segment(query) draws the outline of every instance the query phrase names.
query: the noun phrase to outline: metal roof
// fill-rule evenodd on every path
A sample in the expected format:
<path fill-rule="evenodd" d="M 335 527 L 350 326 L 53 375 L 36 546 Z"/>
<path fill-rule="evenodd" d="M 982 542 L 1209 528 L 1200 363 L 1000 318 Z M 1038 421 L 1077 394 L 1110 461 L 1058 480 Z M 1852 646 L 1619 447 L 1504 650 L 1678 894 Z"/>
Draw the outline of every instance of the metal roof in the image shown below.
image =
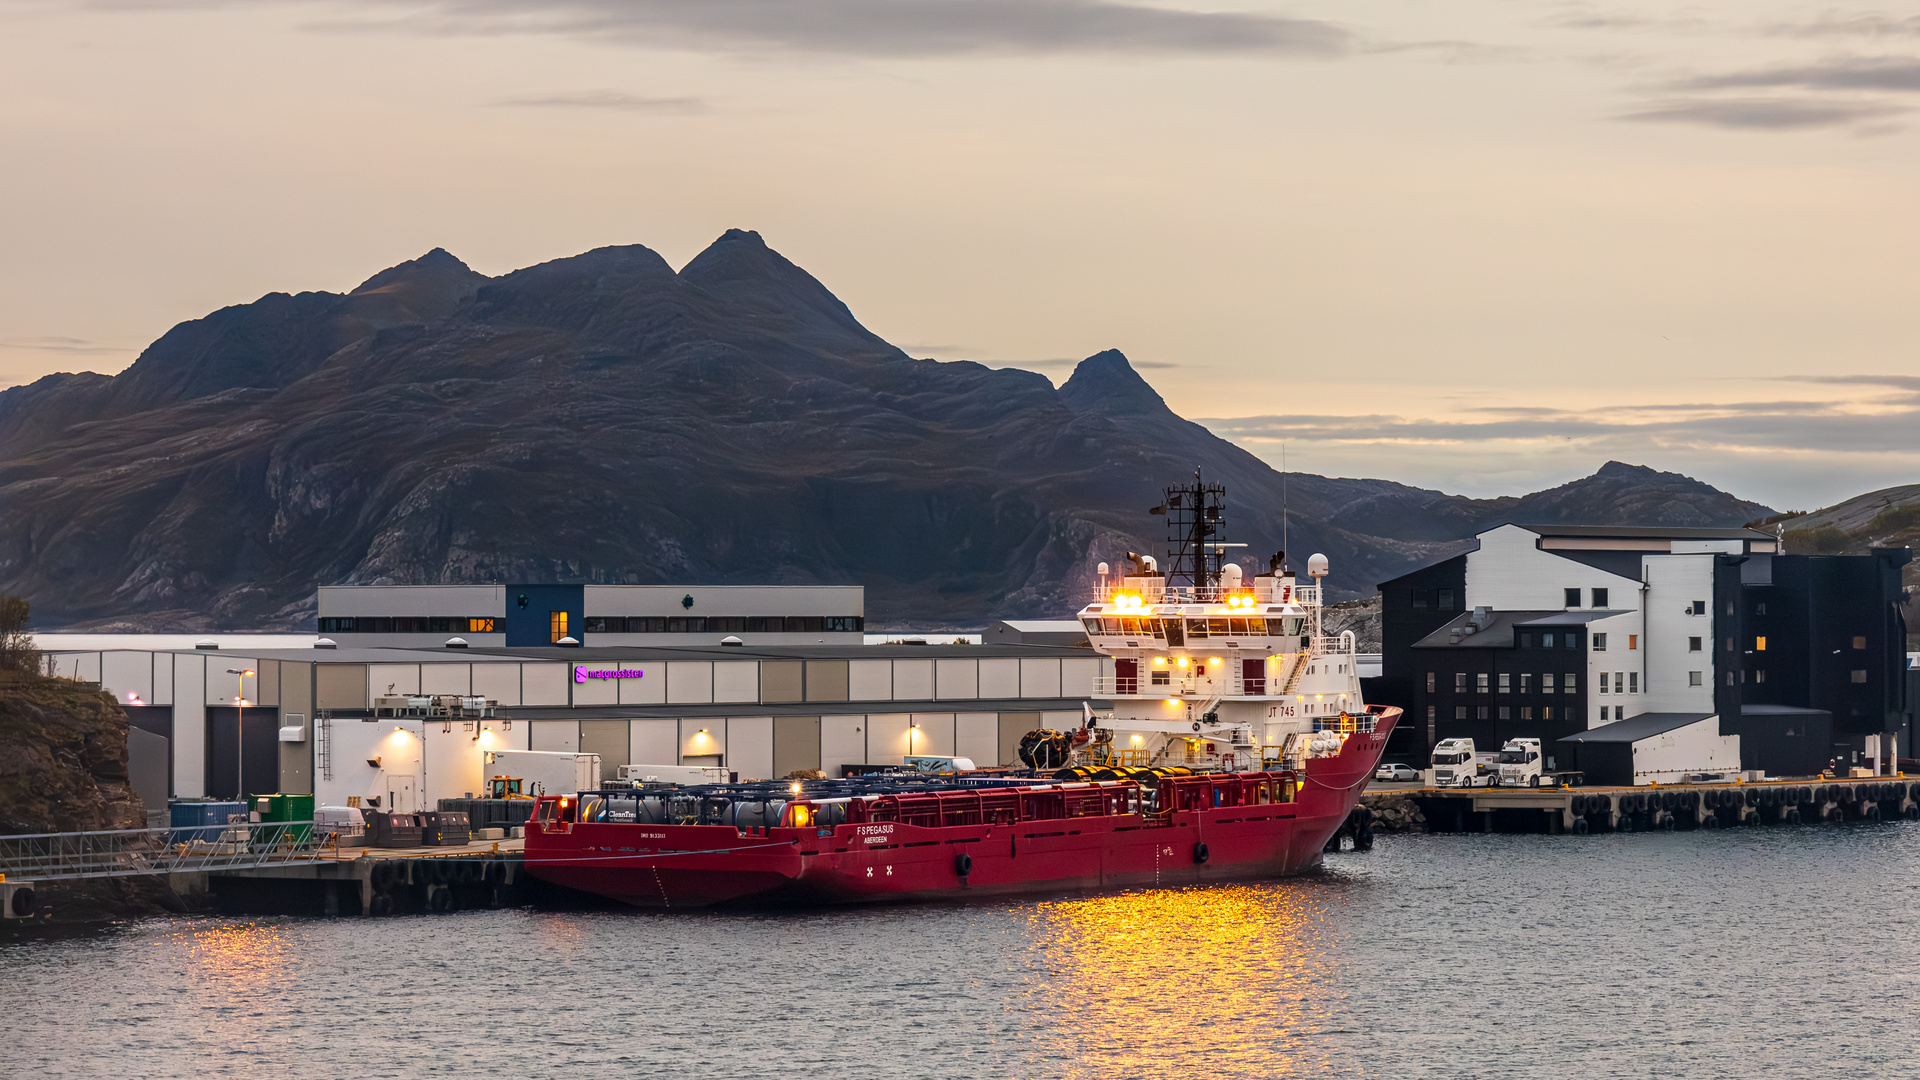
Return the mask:
<path fill-rule="evenodd" d="M 1689 726 L 1714 717 L 1714 713 L 1646 713 L 1562 738 L 1559 743 L 1634 743 L 1660 734 Z"/>
<path fill-rule="evenodd" d="M 1545 536 L 1638 539 L 1708 539 L 1777 540 L 1773 534 L 1745 528 L 1658 527 L 1626 526 L 1540 525 L 1510 522 L 1520 528 Z"/>
<path fill-rule="evenodd" d="M 1515 626 L 1562 613 L 1550 611 L 1492 611 L 1490 623 L 1473 634 L 1461 634 L 1457 641 L 1450 632 L 1453 628 L 1465 626 L 1475 613 L 1469 611 L 1461 614 L 1414 644 L 1413 648 L 1515 648 L 1511 631 Z"/>

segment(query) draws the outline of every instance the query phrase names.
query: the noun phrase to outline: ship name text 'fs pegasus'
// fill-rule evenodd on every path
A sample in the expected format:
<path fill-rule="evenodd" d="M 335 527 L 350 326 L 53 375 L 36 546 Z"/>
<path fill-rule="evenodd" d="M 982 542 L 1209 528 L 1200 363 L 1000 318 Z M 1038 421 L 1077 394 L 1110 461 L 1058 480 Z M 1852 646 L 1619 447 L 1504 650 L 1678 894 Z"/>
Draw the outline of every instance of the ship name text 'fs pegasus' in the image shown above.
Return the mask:
<path fill-rule="evenodd" d="M 1308 561 L 1312 585 L 1299 585 L 1278 553 L 1265 573 L 1249 578 L 1225 559 L 1223 489 L 1196 476 L 1192 486 L 1169 488 L 1162 506 L 1171 537 L 1165 570 L 1153 558 L 1131 555 L 1124 574 L 1100 566 L 1097 597 L 1079 613 L 1095 649 L 1114 658 L 1114 673 L 1088 688 L 1083 723 L 1069 731 L 1037 728 L 1019 740 L 1020 766 L 975 769 L 964 759 L 921 759 L 922 766 L 838 779 L 790 778 L 684 787 L 652 784 L 543 796 L 526 830 L 527 871 L 557 884 L 647 907 L 847 903 L 1188 884 L 1295 873 L 1318 865 L 1327 841 L 1344 824 L 1377 764 L 1400 710 L 1362 704 L 1352 635 L 1321 635 L 1319 582 L 1328 570 L 1322 555 Z"/>

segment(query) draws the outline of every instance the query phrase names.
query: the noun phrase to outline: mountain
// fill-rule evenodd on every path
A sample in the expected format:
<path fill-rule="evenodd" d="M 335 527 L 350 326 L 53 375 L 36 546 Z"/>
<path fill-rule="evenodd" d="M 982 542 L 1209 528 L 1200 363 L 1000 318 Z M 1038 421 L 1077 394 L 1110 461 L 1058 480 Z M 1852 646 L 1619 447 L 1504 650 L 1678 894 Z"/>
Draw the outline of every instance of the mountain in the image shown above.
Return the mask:
<path fill-rule="evenodd" d="M 380 273 L 349 293 L 274 294 L 174 327 L 117 377 L 66 373 L 0 392 L 0 590 L 30 596 L 43 625 L 310 627 L 316 584 L 393 582 L 860 582 L 876 626 L 974 626 L 996 616 L 1057 614 L 1077 607 L 1098 560 L 1163 548 L 1158 489 L 1202 471 L 1228 486 L 1230 532 L 1256 566 L 1281 545 L 1283 492 L 1292 550 L 1329 554 L 1335 598 L 1365 596 L 1376 582 L 1455 548 L 1474 529 L 1505 520 L 1735 524 L 1772 512 L 1683 477 L 1611 462 L 1594 476 L 1521 499 L 1471 500 L 1379 480 L 1280 475 L 1256 457 L 1176 415 L 1117 350 L 1090 356 L 1059 389 L 1033 372 L 912 358 L 867 330 L 826 287 L 749 232 L 732 230 L 678 271 L 645 246 L 606 247 L 488 279 L 440 249 Z"/>
<path fill-rule="evenodd" d="M 1812 513 L 1776 515 L 1755 523 L 1758 528 L 1780 530 L 1788 552 L 1802 554 L 1864 554 L 1874 547 L 1920 547 L 1920 485 L 1903 485 L 1866 493 Z M 1920 591 L 1920 566 L 1910 562 L 1902 571 L 1909 595 L 1908 606 L 1913 607 Z M 1920 615 L 1920 611 L 1909 611 L 1910 622 Z"/>

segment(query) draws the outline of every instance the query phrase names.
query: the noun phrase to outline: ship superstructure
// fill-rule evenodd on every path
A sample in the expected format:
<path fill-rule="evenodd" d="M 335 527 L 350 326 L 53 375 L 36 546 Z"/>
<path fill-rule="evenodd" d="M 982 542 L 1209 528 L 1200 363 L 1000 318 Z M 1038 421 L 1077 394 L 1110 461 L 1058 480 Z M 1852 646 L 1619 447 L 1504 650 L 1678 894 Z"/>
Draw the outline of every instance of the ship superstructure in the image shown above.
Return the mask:
<path fill-rule="evenodd" d="M 1228 554 L 1246 545 L 1227 542 L 1224 488 L 1196 475 L 1192 484 L 1166 488 L 1164 502 L 1151 512 L 1167 520 L 1168 548 L 1164 569 L 1155 557 L 1129 553 L 1124 568 L 1099 563 L 1095 598 L 1078 613 L 1094 649 L 1114 659 L 1114 673 L 1092 689 L 1098 697 L 1114 702 L 1111 711 L 1089 715 L 1091 736 L 1081 740 L 1074 758 L 1089 765 L 1131 768 L 1174 765 L 1233 771 L 1267 769 L 1312 753 L 1315 733 L 1343 734 L 1372 728 L 1362 699 L 1352 632 L 1329 637 L 1322 632 L 1322 582 L 1328 571 L 1327 559 L 1316 553 L 1307 562 L 1310 584 L 1300 584 L 1281 551 L 1271 556 L 1264 572 L 1250 574 Z M 1321 737 L 1320 752 L 1332 741 Z"/>

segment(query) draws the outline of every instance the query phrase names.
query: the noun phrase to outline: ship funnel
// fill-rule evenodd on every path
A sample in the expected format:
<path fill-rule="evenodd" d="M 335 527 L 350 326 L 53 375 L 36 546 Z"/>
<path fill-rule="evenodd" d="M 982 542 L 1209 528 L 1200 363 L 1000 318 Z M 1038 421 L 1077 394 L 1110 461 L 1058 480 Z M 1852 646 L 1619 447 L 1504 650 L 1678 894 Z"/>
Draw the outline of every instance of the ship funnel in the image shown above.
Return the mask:
<path fill-rule="evenodd" d="M 1309 556 L 1308 565 L 1308 570 L 1311 577 L 1322 578 L 1329 574 L 1329 563 L 1327 557 L 1319 552 Z"/>

